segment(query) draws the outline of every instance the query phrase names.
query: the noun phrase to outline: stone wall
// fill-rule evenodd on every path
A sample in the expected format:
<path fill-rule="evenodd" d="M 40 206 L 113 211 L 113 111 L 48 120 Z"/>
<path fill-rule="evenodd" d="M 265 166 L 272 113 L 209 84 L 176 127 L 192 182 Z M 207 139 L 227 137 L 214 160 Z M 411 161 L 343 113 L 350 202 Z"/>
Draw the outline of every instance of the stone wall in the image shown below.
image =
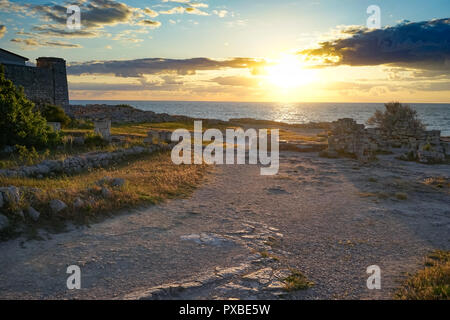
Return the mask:
<path fill-rule="evenodd" d="M 68 89 L 66 73 L 66 67 L 65 60 L 57 58 L 37 58 L 37 67 L 24 66 L 9 64 L 4 64 L 5 73 L 5 77 L 13 82 L 17 86 L 22 86 L 27 97 L 37 104 L 53 104 L 61 106 L 65 106 L 69 104 Z"/>
<path fill-rule="evenodd" d="M 436 130 L 428 131 L 409 127 L 401 124 L 392 131 L 388 133 L 384 132 L 377 128 L 365 128 L 363 124 L 357 124 L 356 121 L 350 118 L 344 118 L 336 121 L 332 122 L 328 137 L 328 149 L 322 153 L 323 156 L 334 157 L 341 155 L 350 155 L 363 162 L 367 162 L 374 159 L 377 152 L 386 151 L 391 151 L 397 148 L 401 153 L 400 158 L 406 160 L 416 160 L 423 163 L 437 163 L 444 162 L 450 154 L 450 149 L 447 142 L 441 141 L 440 131 Z"/>
<path fill-rule="evenodd" d="M 118 163 L 130 156 L 146 153 L 150 153 L 161 150 L 169 150 L 172 146 L 159 144 L 144 147 L 136 146 L 126 149 L 122 149 L 110 152 L 92 152 L 70 157 L 63 160 L 45 160 L 38 164 L 30 166 L 22 166 L 18 168 L 10 169 L 0 169 L 0 176 L 11 177 L 33 177 L 42 178 L 47 176 L 51 176 L 59 174 L 77 174 L 81 172 L 86 171 L 92 168 L 98 168 L 107 166 Z"/>

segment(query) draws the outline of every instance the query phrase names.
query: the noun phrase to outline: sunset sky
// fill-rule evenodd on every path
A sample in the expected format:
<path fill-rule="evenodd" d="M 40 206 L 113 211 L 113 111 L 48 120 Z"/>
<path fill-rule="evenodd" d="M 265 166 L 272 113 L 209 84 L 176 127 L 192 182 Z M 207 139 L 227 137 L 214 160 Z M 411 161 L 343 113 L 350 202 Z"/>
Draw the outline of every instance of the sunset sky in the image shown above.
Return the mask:
<path fill-rule="evenodd" d="M 113 0 L 33 1 L 0 0 L 0 47 L 30 58 L 31 63 L 39 56 L 60 56 L 67 60 L 70 96 L 72 100 L 192 100 L 231 101 L 288 101 L 383 102 L 394 100 L 405 102 L 450 102 L 450 1 L 446 0 L 305 0 L 254 0 L 135 0 L 117 1 Z M 71 30 L 66 27 L 67 6 L 76 4 L 81 8 L 81 30 Z M 381 8 L 381 29 L 366 29 L 367 7 L 374 4 Z"/>

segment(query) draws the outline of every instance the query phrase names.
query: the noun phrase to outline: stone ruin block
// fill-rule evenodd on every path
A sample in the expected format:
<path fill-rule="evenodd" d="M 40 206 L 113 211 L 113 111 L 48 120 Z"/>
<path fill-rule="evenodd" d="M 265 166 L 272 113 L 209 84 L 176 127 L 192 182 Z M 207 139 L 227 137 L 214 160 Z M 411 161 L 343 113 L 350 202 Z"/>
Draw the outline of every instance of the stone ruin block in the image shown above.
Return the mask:
<path fill-rule="evenodd" d="M 94 131 L 95 133 L 100 135 L 106 140 L 110 140 L 111 138 L 111 132 L 110 134 L 111 126 L 111 121 L 109 120 L 97 120 L 99 121 L 94 121 Z"/>
<path fill-rule="evenodd" d="M 168 143 L 172 143 L 171 139 L 172 133 L 171 131 L 152 130 L 148 131 L 147 136 L 144 140 L 145 143 L 153 144 L 157 144 L 163 142 Z"/>
<path fill-rule="evenodd" d="M 59 122 L 47 122 L 47 125 L 53 129 L 53 131 L 58 132 L 61 130 L 61 123 Z"/>

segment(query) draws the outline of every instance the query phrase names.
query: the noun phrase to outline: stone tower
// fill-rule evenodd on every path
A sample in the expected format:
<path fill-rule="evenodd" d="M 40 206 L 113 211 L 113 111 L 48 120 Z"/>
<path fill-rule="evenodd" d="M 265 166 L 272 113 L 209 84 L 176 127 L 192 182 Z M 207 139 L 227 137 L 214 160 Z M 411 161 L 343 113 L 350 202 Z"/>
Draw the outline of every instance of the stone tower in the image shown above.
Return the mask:
<path fill-rule="evenodd" d="M 69 104 L 68 89 L 66 70 L 66 62 L 64 59 L 52 57 L 40 57 L 36 60 L 37 62 L 37 67 L 50 70 L 53 78 L 53 97 L 51 97 L 55 105 L 66 106 Z"/>

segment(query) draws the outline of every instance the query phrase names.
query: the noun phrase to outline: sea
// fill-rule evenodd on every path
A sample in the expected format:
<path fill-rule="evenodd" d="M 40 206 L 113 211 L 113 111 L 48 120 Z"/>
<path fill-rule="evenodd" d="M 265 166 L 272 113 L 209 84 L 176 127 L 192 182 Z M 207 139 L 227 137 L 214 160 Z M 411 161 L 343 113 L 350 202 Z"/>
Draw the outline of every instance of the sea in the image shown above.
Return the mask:
<path fill-rule="evenodd" d="M 206 118 L 226 120 L 233 118 L 252 118 L 256 119 L 280 121 L 288 123 L 300 123 L 332 121 L 342 118 L 353 118 L 359 123 L 365 123 L 370 116 L 377 110 L 384 110 L 384 103 L 321 103 L 249 102 L 224 102 L 170 101 L 149 101 L 71 100 L 71 104 L 85 105 L 90 104 L 128 104 L 139 109 L 174 115 L 183 115 L 198 118 Z M 411 103 L 410 106 L 416 110 L 419 117 L 429 130 L 441 130 L 441 136 L 450 136 L 450 104 L 432 103 Z"/>

